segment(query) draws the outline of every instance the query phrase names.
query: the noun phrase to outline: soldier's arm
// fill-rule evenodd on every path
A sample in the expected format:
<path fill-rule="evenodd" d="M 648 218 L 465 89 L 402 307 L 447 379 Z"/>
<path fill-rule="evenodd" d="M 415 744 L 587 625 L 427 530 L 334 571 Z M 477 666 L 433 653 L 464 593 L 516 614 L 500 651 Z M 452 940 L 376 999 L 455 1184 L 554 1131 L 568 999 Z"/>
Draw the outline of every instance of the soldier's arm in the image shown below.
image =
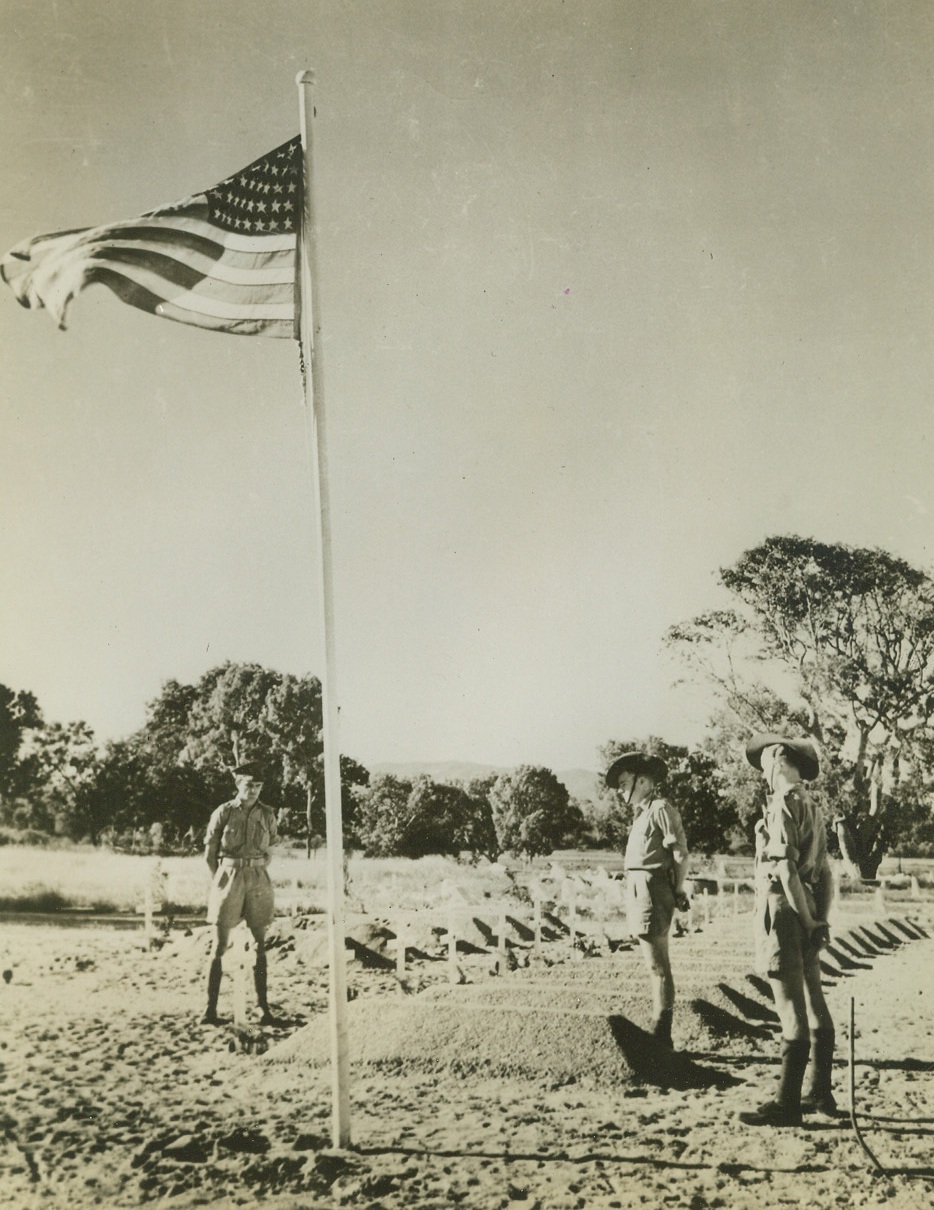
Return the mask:
<path fill-rule="evenodd" d="M 785 895 L 799 916 L 808 933 L 812 932 L 817 925 L 825 922 L 816 920 L 811 912 L 810 907 L 793 858 L 789 855 L 777 861 L 777 870 Z"/>
<path fill-rule="evenodd" d="M 212 876 L 216 873 L 219 859 L 219 850 L 220 842 L 226 817 L 225 807 L 221 806 L 212 815 L 205 835 L 205 859 Z"/>
<path fill-rule="evenodd" d="M 689 858 L 687 841 L 682 821 L 678 810 L 666 802 L 660 814 L 664 831 L 663 844 L 670 851 L 672 862 L 672 886 L 676 895 L 682 894 L 688 870 Z"/>

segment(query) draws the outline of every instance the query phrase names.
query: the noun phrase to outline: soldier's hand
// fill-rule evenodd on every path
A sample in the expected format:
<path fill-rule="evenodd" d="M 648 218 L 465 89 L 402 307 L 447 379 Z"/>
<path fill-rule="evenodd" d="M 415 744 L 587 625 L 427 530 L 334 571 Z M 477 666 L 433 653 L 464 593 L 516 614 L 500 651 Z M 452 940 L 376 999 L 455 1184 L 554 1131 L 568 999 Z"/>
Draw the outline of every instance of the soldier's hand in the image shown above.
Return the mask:
<path fill-rule="evenodd" d="M 829 945 L 830 939 L 830 929 L 828 924 L 823 921 L 816 921 L 809 936 L 809 944 L 814 950 L 818 951 Z"/>
<path fill-rule="evenodd" d="M 675 892 L 675 906 L 678 911 L 683 912 L 687 912 L 690 908 L 690 899 L 684 891 Z"/>

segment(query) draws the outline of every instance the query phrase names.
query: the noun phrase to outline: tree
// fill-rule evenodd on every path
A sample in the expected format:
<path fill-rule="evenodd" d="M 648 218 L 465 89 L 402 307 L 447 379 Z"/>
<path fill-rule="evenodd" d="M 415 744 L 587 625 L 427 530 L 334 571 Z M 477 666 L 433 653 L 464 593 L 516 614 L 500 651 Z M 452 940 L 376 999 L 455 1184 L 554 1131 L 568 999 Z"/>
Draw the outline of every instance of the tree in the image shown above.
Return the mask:
<path fill-rule="evenodd" d="M 579 833 L 584 823 L 580 810 L 571 803 L 568 790 L 548 768 L 523 765 L 512 771 L 499 774 L 490 789 L 489 798 L 500 849 L 530 856 L 546 854 L 561 846 L 569 836 Z"/>
<path fill-rule="evenodd" d="M 368 786 L 357 790 L 355 794 L 357 802 L 357 832 L 366 856 L 381 857 L 392 856 L 400 853 L 409 822 L 409 800 L 412 790 L 412 782 L 387 774 L 380 774 L 371 778 Z"/>
<path fill-rule="evenodd" d="M 100 764 L 97 746 L 93 731 L 84 721 L 66 724 L 47 724 L 33 733 L 30 743 L 29 759 L 32 770 L 33 785 L 30 796 L 31 817 L 29 826 L 48 832 L 62 832 L 76 840 L 86 834 L 83 828 L 78 804 L 97 776 Z"/>
<path fill-rule="evenodd" d="M 478 856 L 486 857 L 490 861 L 497 860 L 500 850 L 490 797 L 490 792 L 496 779 L 495 773 L 481 778 L 476 778 L 462 784 L 464 792 L 468 800 L 468 810 L 462 848 Z"/>
<path fill-rule="evenodd" d="M 205 674 L 198 683 L 187 717 L 187 739 L 183 755 L 197 767 L 207 763 L 230 769 L 243 761 L 258 761 L 268 766 L 274 763 L 274 735 L 282 731 L 281 719 L 271 732 L 268 699 L 281 686 L 282 676 L 257 664 L 227 663 Z"/>
<path fill-rule="evenodd" d="M 4 819 L 10 818 L 17 800 L 23 797 L 29 791 L 34 769 L 28 761 L 24 763 L 22 756 L 23 746 L 30 733 L 39 729 L 45 724 L 35 695 L 26 691 L 13 690 L 0 683 L 0 810 Z"/>
<path fill-rule="evenodd" d="M 771 537 L 719 573 L 722 584 L 738 599 L 737 609 L 705 614 L 669 631 L 668 642 L 716 688 L 724 705 L 745 726 L 747 737 L 752 731 L 789 728 L 812 735 L 825 750 L 826 794 L 833 797 L 835 824 L 843 853 L 863 877 L 874 878 L 886 846 L 897 835 L 900 768 L 930 732 L 934 703 L 934 580 L 889 553 L 793 537 Z"/>

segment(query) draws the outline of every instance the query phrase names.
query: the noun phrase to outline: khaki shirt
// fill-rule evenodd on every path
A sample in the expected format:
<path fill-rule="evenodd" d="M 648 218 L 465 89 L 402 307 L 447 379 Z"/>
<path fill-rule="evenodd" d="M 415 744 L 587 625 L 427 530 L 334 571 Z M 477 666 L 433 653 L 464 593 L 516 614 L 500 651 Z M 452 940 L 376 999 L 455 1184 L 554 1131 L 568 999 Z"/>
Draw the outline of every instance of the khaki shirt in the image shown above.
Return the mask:
<path fill-rule="evenodd" d="M 268 857 L 270 848 L 277 840 L 276 814 L 272 808 L 258 801 L 252 807 L 246 808 L 234 799 L 217 808 L 212 814 L 205 837 L 205 856 L 209 864 L 216 864 L 218 860 L 227 857 L 231 858 L 252 859 Z"/>
<path fill-rule="evenodd" d="M 625 869 L 672 869 L 674 864 L 672 850 L 678 850 L 683 860 L 688 854 L 687 844 L 680 813 L 663 799 L 655 799 L 645 806 L 634 822 L 628 838 L 625 855 Z"/>
<path fill-rule="evenodd" d="M 772 795 L 768 799 L 764 824 L 757 846 L 757 857 L 763 869 L 773 878 L 779 879 L 777 863 L 787 858 L 796 868 L 801 882 L 815 886 L 827 861 L 826 834 L 824 825 L 814 802 L 806 789 L 799 785 L 791 788 L 784 796 Z"/>

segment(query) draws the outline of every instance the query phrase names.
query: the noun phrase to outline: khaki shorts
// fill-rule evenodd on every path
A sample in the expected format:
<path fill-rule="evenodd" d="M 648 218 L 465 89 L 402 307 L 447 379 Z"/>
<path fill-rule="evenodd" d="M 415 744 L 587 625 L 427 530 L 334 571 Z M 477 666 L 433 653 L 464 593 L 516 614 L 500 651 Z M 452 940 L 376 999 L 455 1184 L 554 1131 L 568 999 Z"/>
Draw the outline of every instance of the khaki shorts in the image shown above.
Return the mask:
<path fill-rule="evenodd" d="M 754 925 L 756 971 L 761 974 L 783 980 L 803 978 L 806 972 L 819 971 L 819 950 L 809 944 L 805 929 L 798 914 L 788 900 L 783 890 L 770 889 L 757 889 Z M 814 899 L 809 889 L 804 887 L 812 915 L 814 912 Z"/>
<path fill-rule="evenodd" d="M 216 872 L 209 892 L 207 922 L 232 930 L 241 920 L 245 920 L 251 931 L 267 928 L 274 918 L 274 892 L 267 869 L 261 866 L 231 867 L 221 862 Z"/>
<path fill-rule="evenodd" d="M 675 909 L 674 892 L 666 871 L 629 870 L 627 874 L 626 901 L 627 923 L 632 936 L 654 939 L 667 935 L 670 929 Z"/>

